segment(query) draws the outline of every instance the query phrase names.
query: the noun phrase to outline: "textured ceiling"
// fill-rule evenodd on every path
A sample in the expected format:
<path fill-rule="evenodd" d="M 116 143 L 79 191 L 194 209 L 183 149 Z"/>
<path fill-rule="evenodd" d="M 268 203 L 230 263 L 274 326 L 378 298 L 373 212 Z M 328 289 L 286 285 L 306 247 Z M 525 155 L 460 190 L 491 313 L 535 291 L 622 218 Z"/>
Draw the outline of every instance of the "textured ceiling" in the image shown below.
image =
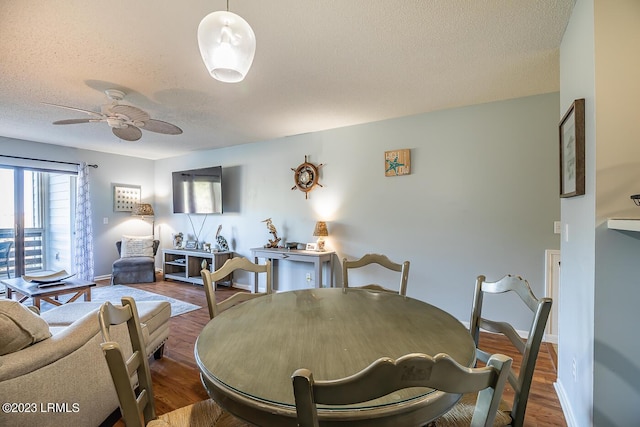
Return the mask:
<path fill-rule="evenodd" d="M 227 9 L 224 0 L 192 0 L 187 3 L 170 0 L 113 0 L 106 2 L 79 0 L 4 0 L 0 4 L 0 136 L 154 159 L 164 158 L 198 150 L 235 145 L 443 109 L 550 92 L 559 90 L 559 47 L 574 0 L 291 0 L 230 0 L 230 10 L 245 18 L 256 33 L 257 47 L 253 65 L 243 83 L 224 84 L 209 77 L 201 59 L 196 38 L 198 23 L 209 12 Z M 50 124 L 56 120 L 88 117 L 82 113 L 42 105 L 42 101 L 97 111 L 108 101 L 104 89 L 119 88 L 127 93 L 124 102 L 146 110 L 153 118 L 174 123 L 183 129 L 183 135 L 171 136 L 145 132 L 139 142 L 123 142 L 113 135 L 105 122 L 58 126 Z"/>

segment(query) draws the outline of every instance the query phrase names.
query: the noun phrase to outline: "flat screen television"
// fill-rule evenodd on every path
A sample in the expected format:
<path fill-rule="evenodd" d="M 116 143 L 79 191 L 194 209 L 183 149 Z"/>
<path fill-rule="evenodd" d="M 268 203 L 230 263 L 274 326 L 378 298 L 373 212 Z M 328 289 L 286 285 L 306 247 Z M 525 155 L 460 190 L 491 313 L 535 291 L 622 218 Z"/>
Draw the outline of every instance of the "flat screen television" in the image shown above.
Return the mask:
<path fill-rule="evenodd" d="M 200 214 L 220 214 L 223 212 L 222 197 L 222 167 L 220 166 L 172 172 L 173 200 L 173 213 Z"/>

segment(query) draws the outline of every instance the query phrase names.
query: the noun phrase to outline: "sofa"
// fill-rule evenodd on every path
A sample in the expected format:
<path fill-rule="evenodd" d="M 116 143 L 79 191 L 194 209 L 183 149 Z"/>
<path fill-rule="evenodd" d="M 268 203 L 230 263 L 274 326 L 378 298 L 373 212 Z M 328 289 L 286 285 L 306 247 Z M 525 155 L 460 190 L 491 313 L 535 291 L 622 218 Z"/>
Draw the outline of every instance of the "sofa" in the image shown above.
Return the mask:
<path fill-rule="evenodd" d="M 98 426 L 119 407 L 116 392 L 100 344 L 103 340 L 100 330 L 97 312 L 101 304 L 94 302 L 75 302 L 54 308 L 29 321 L 41 322 L 38 333 L 27 333 L 35 342 L 21 349 L 0 356 L 0 403 L 13 405 L 7 410 L 4 405 L 0 415 L 0 425 L 13 426 Z M 137 304 L 148 356 L 160 357 L 169 333 L 170 304 L 165 301 L 137 302 Z M 0 323 L 4 334 L 2 340 L 6 341 L 7 324 L 16 323 L 7 312 L 19 308 L 10 306 L 16 301 L 0 300 Z M 126 354 L 131 354 L 131 346 L 125 324 L 112 328 L 112 339 L 120 343 Z M 16 329 L 29 330 L 23 325 L 18 325 Z"/>

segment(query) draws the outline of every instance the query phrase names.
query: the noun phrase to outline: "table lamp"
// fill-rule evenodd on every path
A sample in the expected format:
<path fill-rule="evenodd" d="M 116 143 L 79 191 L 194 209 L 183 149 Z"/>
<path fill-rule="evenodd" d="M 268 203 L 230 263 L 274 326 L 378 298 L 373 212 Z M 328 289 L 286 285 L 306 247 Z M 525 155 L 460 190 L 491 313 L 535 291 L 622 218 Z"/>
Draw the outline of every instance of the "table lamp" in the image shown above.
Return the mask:
<path fill-rule="evenodd" d="M 152 217 L 152 235 L 155 240 L 155 222 L 154 211 L 151 204 L 145 203 L 136 203 L 132 210 L 132 216 L 140 216 L 143 220 L 147 217 Z"/>
<path fill-rule="evenodd" d="M 325 251 L 325 242 L 323 237 L 328 237 L 328 232 L 327 225 L 325 221 L 317 221 L 315 225 L 315 229 L 312 235 L 318 237 L 316 248 L 317 251 Z"/>

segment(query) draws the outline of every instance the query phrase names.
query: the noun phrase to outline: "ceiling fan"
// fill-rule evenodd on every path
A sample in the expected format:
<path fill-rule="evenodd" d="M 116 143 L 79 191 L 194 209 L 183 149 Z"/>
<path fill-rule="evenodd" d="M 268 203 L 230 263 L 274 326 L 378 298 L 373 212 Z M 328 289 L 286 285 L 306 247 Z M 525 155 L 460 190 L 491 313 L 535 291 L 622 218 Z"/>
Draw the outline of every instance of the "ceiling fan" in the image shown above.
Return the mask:
<path fill-rule="evenodd" d="M 125 93 L 119 90 L 113 89 L 109 89 L 105 91 L 108 98 L 112 100 L 112 103 L 101 106 L 101 112 L 96 112 L 73 107 L 43 102 L 44 104 L 89 114 L 91 118 L 61 120 L 53 122 L 54 125 L 61 125 L 100 122 L 106 122 L 111 128 L 114 135 L 123 140 L 130 141 L 136 141 L 140 139 L 142 135 L 141 129 L 162 134 L 175 135 L 181 134 L 182 130 L 173 124 L 158 120 L 151 119 L 148 113 L 139 108 L 129 105 L 121 104 L 117 103 L 124 98 Z"/>

